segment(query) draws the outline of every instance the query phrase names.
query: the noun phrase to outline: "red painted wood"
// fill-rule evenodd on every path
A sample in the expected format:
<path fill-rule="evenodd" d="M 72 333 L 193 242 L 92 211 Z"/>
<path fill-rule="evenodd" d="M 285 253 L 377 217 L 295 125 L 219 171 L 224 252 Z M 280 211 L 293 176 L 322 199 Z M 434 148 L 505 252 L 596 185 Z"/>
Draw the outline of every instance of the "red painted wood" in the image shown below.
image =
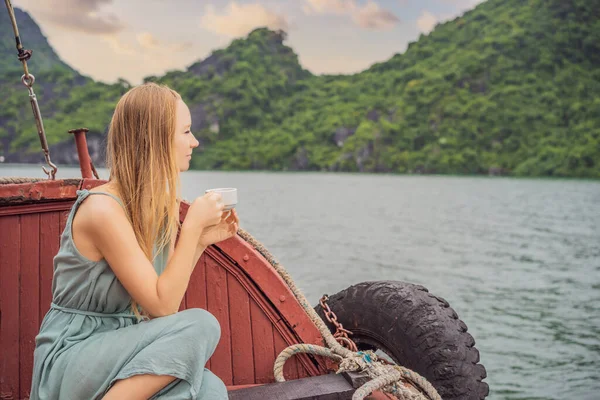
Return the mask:
<path fill-rule="evenodd" d="M 53 260 L 59 248 L 60 230 L 59 217 L 60 219 L 60 212 L 49 212 L 40 214 L 40 249 L 39 268 L 40 284 L 39 319 L 40 324 L 49 309 L 52 298 Z"/>
<path fill-rule="evenodd" d="M 324 344 L 321 334 L 304 311 L 287 285 L 263 256 L 256 251 L 253 247 L 238 235 L 228 240 L 218 243 L 217 247 L 235 261 L 243 271 L 252 276 L 253 281 L 270 301 L 289 325 L 304 343 Z"/>
<path fill-rule="evenodd" d="M 73 134 L 75 138 L 76 145 L 81 174 L 82 174 L 82 177 L 90 179 L 93 178 L 92 169 L 92 161 L 89 154 L 88 149 L 87 140 L 86 142 L 85 132 L 87 132 L 86 127 L 81 129 L 76 129 L 68 131 Z"/>
<path fill-rule="evenodd" d="M 206 253 L 228 271 L 230 277 L 229 282 L 233 282 L 234 276 L 242 288 L 250 297 L 251 301 L 255 306 L 252 322 L 256 325 L 259 318 L 258 313 L 262 313 L 262 317 L 266 317 L 270 321 L 265 325 L 271 325 L 271 331 L 273 335 L 273 343 L 278 340 L 279 348 L 274 350 L 272 355 L 263 354 L 258 356 L 262 361 L 271 370 L 276 357 L 285 347 L 299 342 L 282 320 L 278 311 L 269 304 L 264 301 L 263 294 L 259 292 L 247 278 L 246 275 L 240 273 L 239 269 L 234 266 L 229 259 L 211 247 L 207 249 Z M 300 377 L 314 376 L 318 373 L 313 364 L 306 355 L 298 355 L 286 364 L 286 376 L 290 376 L 290 379 L 296 379 Z M 245 300 L 245 296 L 233 296 L 230 291 L 230 300 L 231 310 L 243 307 Z M 234 324 L 234 317 L 232 313 L 231 319 L 232 335 L 235 335 L 238 329 L 243 329 L 244 324 Z M 235 376 L 241 373 L 247 373 L 245 369 L 236 368 L 234 363 Z M 249 341 L 253 343 L 252 348 L 256 351 L 256 342 Z M 233 336 L 232 337 L 232 344 L 233 352 L 235 352 Z M 303 362 L 299 367 L 299 361 Z M 300 368 L 301 374 L 297 373 Z"/>
<path fill-rule="evenodd" d="M 43 212 L 60 211 L 69 210 L 74 200 L 69 199 L 65 201 L 58 201 L 50 203 L 45 203 L 29 204 L 13 206 L 4 207 L 0 206 L 0 217 L 6 215 L 14 215 L 37 214 Z"/>
<path fill-rule="evenodd" d="M 211 258 L 207 257 L 205 261 L 206 265 L 207 301 L 207 310 L 216 317 L 219 322 L 221 329 L 221 337 L 216 349 L 211 359 L 211 371 L 221 378 L 226 385 L 231 385 L 233 381 L 232 354 L 231 353 L 231 332 L 229 314 L 229 306 L 227 280 L 227 274 L 226 270 L 222 268 Z"/>
<path fill-rule="evenodd" d="M 186 303 L 188 308 L 198 308 L 207 309 L 206 277 L 206 268 L 205 261 L 206 257 L 203 255 L 199 260 L 190 278 L 190 280 L 186 294 Z"/>
<path fill-rule="evenodd" d="M 250 305 L 254 353 L 255 371 L 255 383 L 266 383 L 274 381 L 273 367 L 274 359 L 273 326 L 267 316 L 262 311 L 257 303 L 252 301 Z"/>
<path fill-rule="evenodd" d="M 187 303 L 187 290 L 186 293 L 185 292 L 179 308 L 178 311 L 180 311 L 184 310 L 188 308 Z M 180 231 L 178 231 L 176 236 L 175 243 L 174 247 L 176 247 L 179 239 Z M 190 282 L 190 284 L 192 280 L 191 278 Z M 188 290 L 189 288 L 189 283 L 188 285 Z"/>
<path fill-rule="evenodd" d="M 83 179 L 81 182 L 80 188 L 89 190 L 96 187 L 104 184 L 108 182 L 105 180 L 99 179 L 101 180 L 93 179 Z"/>
<path fill-rule="evenodd" d="M 201 281 L 203 288 L 203 296 L 204 304 L 203 308 L 208 310 L 208 293 L 207 295 L 208 289 L 206 267 L 206 262 L 207 256 L 203 255 L 200 260 L 199 263 L 201 267 L 199 270 L 201 273 L 200 278 L 203 280 Z M 212 371 L 212 355 L 207 362 L 206 367 Z"/>
<path fill-rule="evenodd" d="M 76 192 L 81 185 L 81 179 L 66 179 L 64 180 L 46 180 L 32 183 L 14 184 L 4 184 L 0 185 L 0 206 L 9 205 L 16 205 L 34 202 L 60 200 L 67 198 L 71 198 L 76 196 Z"/>
<path fill-rule="evenodd" d="M 222 254 L 214 247 L 209 247 L 206 251 L 207 255 L 219 263 L 221 267 L 226 269 L 228 273 L 234 276 L 241 284 L 249 295 L 251 300 L 255 302 L 259 308 L 269 320 L 273 326 L 285 340 L 288 345 L 298 343 L 299 339 L 293 334 L 293 329 L 286 325 L 285 321 L 281 317 L 277 310 L 268 302 L 264 298 L 264 294 L 257 289 L 253 282 L 248 279 L 247 275 L 242 273 L 236 265 L 232 263 L 228 257 Z M 300 361 L 302 365 L 301 370 L 301 376 L 313 376 L 319 374 L 319 369 L 315 368 L 314 364 L 307 355 L 298 355 L 296 361 Z M 272 359 L 269 363 L 272 365 L 275 360 L 275 355 L 271 355 Z M 235 374 L 240 373 L 236 368 Z M 252 347 L 256 346 L 253 342 Z M 291 361 L 292 365 L 295 361 Z"/>
<path fill-rule="evenodd" d="M 298 379 L 298 361 L 297 356 L 293 356 L 292 358 L 288 360 L 284 366 L 284 378 L 287 380 L 291 380 Z M 274 341 L 274 360 L 285 348 L 289 347 L 289 345 L 275 328 L 273 331 Z"/>
<path fill-rule="evenodd" d="M 0 207 L 0 217 L 4 215 L 16 215 L 37 214 L 41 212 L 47 212 L 61 210 L 67 210 L 73 202 L 69 200 L 65 202 L 61 201 L 50 203 L 29 204 L 16 206 L 4 207 Z"/>
<path fill-rule="evenodd" d="M 0 283 L 0 355 L 0 398 L 17 398 L 19 394 L 19 363 L 20 357 L 19 334 L 19 286 L 21 258 L 20 216 L 5 216 L 0 218 L 0 268 L 2 272 Z"/>
<path fill-rule="evenodd" d="M 196 308 L 207 309 L 206 271 L 205 260 L 205 256 L 202 256 L 199 260 L 191 276 L 185 296 L 186 308 Z M 206 368 L 211 369 L 211 360 L 209 359 L 206 364 Z"/>
<path fill-rule="evenodd" d="M 59 213 L 59 240 L 64 231 L 68 218 L 70 211 L 71 210 L 66 210 L 68 211 L 63 211 Z M 60 239 L 59 242 L 60 244 Z"/>
<path fill-rule="evenodd" d="M 236 385 L 250 384 L 254 383 L 254 356 L 250 314 L 250 299 L 248 293 L 234 275 L 228 274 L 228 281 L 230 313 L 232 358 L 234 375 L 233 382 Z"/>
<path fill-rule="evenodd" d="M 31 383 L 33 364 L 33 354 L 35 347 L 35 337 L 39 329 L 39 308 L 40 286 L 39 272 L 40 234 L 40 214 L 28 214 L 21 217 L 20 233 L 21 241 L 21 252 L 20 256 L 21 268 L 19 312 L 20 352 L 20 365 L 19 369 L 20 381 L 20 398 L 28 398 Z"/>
<path fill-rule="evenodd" d="M 249 279 L 247 275 L 243 273 L 237 265 L 231 262 L 231 259 L 217 250 L 216 247 L 209 247 L 206 251 L 207 255 L 216 261 L 240 282 L 251 298 L 279 332 L 289 345 L 301 342 L 301 341 L 294 332 L 293 327 L 290 327 L 282 317 L 278 310 L 274 308 L 272 304 L 264 299 L 264 293 L 257 288 L 253 281 Z M 320 371 L 310 359 L 308 355 L 299 355 L 298 360 L 302 363 L 301 376 L 312 376 L 320 374 Z"/>

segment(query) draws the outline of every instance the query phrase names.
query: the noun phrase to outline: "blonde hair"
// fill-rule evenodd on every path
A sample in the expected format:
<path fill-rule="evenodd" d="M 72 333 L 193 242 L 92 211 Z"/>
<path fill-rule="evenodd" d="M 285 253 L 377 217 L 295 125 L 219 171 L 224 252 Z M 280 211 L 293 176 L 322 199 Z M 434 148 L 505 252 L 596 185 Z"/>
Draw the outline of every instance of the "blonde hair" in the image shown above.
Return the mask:
<path fill-rule="evenodd" d="M 175 157 L 174 138 L 176 127 L 176 110 L 179 94 L 166 86 L 153 83 L 146 83 L 131 89 L 123 95 L 117 104 L 109 127 L 107 149 L 107 165 L 110 169 L 110 180 L 116 187 L 123 202 L 127 216 L 133 228 L 137 241 L 147 258 L 153 263 L 156 256 L 168 246 L 172 235 L 179 228 L 178 200 L 179 184 L 179 172 Z M 141 317 L 137 303 L 132 298 L 132 310 L 136 316 Z"/>

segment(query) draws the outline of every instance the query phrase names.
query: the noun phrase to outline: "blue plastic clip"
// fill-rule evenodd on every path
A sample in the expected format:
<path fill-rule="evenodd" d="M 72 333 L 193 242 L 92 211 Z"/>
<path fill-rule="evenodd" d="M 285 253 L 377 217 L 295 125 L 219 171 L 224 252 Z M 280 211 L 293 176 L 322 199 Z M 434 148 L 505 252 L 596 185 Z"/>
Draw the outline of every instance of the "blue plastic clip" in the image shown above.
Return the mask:
<path fill-rule="evenodd" d="M 361 351 L 360 351 L 356 353 L 360 355 L 361 355 L 364 360 L 369 363 L 373 362 L 372 361 L 371 356 Z"/>

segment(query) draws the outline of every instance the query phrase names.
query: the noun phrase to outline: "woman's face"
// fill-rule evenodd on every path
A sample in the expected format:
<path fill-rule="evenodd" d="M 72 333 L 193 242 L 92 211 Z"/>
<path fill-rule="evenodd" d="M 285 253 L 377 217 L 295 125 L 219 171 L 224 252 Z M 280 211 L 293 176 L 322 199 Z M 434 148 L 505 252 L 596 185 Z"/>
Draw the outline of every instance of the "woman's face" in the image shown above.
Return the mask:
<path fill-rule="evenodd" d="M 189 169 L 192 152 L 194 148 L 198 147 L 199 143 L 191 132 L 191 116 L 187 105 L 180 99 L 178 98 L 176 110 L 176 129 L 174 141 L 175 151 L 177 162 L 180 172 L 185 171 Z"/>

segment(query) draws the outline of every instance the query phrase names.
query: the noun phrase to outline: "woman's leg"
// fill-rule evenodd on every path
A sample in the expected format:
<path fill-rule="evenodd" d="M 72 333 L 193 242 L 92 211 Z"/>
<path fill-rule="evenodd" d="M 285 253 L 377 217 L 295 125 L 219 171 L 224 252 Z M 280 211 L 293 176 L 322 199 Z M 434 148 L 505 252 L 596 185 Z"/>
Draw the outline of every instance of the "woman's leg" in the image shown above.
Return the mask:
<path fill-rule="evenodd" d="M 136 375 L 116 382 L 110 389 L 103 398 L 103 400 L 146 400 L 177 378 L 167 375 L 158 375 L 144 374 L 142 375 Z"/>

